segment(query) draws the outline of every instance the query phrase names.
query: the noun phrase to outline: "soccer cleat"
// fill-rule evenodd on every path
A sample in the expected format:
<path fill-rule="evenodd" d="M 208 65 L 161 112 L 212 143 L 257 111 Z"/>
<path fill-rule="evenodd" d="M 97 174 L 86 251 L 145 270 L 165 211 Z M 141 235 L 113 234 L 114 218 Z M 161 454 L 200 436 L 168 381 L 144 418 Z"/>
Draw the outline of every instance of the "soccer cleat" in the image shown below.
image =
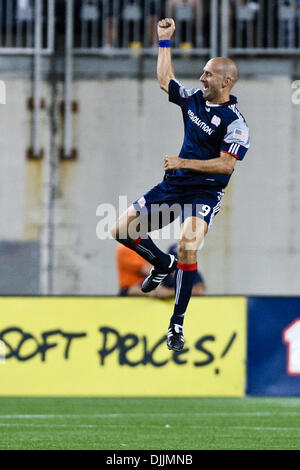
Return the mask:
<path fill-rule="evenodd" d="M 163 273 L 159 271 L 154 267 L 151 269 L 150 273 L 147 278 L 143 281 L 141 288 L 141 290 L 145 293 L 151 292 L 153 290 L 158 287 L 158 286 L 168 275 L 169 274 L 175 270 L 177 266 L 177 260 L 174 255 L 169 255 L 171 260 L 170 264 L 166 273 Z"/>
<path fill-rule="evenodd" d="M 167 345 L 168 349 L 176 351 L 179 351 L 183 349 L 184 345 L 184 329 L 181 325 L 175 324 L 170 324 L 168 331 L 167 341 Z"/>

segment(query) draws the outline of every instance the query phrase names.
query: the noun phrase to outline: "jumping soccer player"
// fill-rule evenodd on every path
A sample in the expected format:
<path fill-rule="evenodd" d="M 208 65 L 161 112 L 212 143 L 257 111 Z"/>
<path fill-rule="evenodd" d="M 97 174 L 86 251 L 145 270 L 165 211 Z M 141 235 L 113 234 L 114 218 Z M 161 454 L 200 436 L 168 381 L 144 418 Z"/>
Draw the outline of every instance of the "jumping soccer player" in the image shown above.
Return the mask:
<path fill-rule="evenodd" d="M 112 232 L 116 239 L 137 252 L 154 266 L 142 285 L 142 291 L 149 292 L 156 288 L 168 274 L 176 269 L 175 296 L 175 304 L 168 331 L 167 344 L 169 349 L 180 351 L 184 345 L 184 336 L 183 321 L 190 298 L 195 274 L 197 270 L 197 250 L 203 240 L 214 217 L 220 210 L 221 201 L 237 160 L 243 159 L 249 147 L 249 131 L 246 121 L 236 107 L 237 99 L 229 93 L 238 79 L 238 73 L 236 65 L 232 60 L 220 57 L 209 60 L 203 70 L 200 80 L 203 86 L 203 92 L 199 89 L 186 89 L 174 76 L 171 57 L 171 38 L 175 30 L 174 19 L 166 18 L 158 22 L 159 51 L 158 55 L 157 74 L 160 87 L 169 94 L 169 100 L 181 107 L 183 116 L 185 133 L 184 140 L 179 156 L 166 156 L 164 162 L 165 175 L 163 181 L 139 199 L 121 216 Z M 137 224 L 146 216 L 148 221 L 152 210 L 160 204 L 170 206 L 178 203 L 181 208 L 181 233 L 178 245 L 178 261 L 174 256 L 163 253 L 154 243 L 147 233 L 135 239 L 130 234 L 129 227 L 133 222 Z"/>

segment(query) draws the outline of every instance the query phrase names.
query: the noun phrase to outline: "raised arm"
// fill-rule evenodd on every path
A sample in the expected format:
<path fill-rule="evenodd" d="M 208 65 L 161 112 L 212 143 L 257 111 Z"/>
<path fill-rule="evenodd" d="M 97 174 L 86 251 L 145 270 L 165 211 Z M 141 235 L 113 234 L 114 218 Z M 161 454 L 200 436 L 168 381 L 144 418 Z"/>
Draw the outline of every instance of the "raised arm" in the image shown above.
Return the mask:
<path fill-rule="evenodd" d="M 171 52 L 171 47 L 159 47 L 157 66 L 157 76 L 160 87 L 166 92 L 168 93 L 168 88 L 170 80 L 175 77 L 172 63 Z M 159 40 L 165 41 L 170 40 L 175 30 L 175 23 L 173 19 L 169 18 L 164 19 L 159 21 L 157 28 L 158 36 Z"/>

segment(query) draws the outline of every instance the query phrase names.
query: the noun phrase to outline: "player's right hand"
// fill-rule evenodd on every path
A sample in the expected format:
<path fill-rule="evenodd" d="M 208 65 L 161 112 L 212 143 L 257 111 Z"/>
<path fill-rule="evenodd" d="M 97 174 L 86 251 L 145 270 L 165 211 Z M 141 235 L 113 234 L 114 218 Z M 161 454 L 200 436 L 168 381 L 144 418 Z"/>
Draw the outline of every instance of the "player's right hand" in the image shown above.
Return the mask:
<path fill-rule="evenodd" d="M 171 18 L 166 18 L 159 21 L 157 27 L 158 36 L 159 40 L 170 40 L 175 30 L 175 21 Z"/>

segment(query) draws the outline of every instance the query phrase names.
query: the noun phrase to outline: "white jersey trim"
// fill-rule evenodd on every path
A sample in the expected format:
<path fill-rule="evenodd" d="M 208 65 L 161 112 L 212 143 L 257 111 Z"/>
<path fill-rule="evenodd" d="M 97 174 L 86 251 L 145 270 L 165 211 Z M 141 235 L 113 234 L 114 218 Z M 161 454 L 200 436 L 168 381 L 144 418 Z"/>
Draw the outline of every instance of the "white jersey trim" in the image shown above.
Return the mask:
<path fill-rule="evenodd" d="M 172 79 L 174 82 L 178 84 L 180 88 L 179 89 L 179 93 L 182 98 L 187 98 L 198 92 L 201 89 L 195 88 L 185 88 L 181 82 L 176 79 Z"/>

